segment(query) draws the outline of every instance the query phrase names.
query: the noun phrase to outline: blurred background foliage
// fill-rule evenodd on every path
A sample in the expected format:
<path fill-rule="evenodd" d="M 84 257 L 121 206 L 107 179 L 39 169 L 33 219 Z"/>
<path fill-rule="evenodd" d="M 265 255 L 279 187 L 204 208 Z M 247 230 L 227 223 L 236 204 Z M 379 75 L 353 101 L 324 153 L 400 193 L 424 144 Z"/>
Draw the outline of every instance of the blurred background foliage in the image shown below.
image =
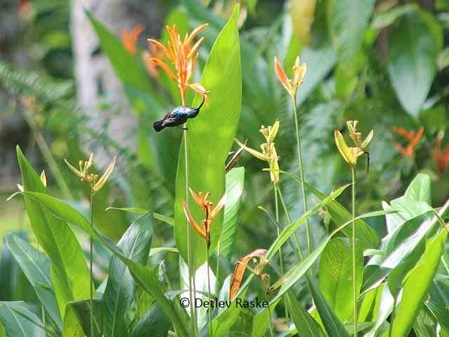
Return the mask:
<path fill-rule="evenodd" d="M 358 214 L 381 208 L 381 201 L 400 196 L 418 171 L 432 176 L 432 205 L 440 205 L 449 195 L 449 138 L 448 83 L 449 49 L 447 45 L 449 24 L 449 2 L 444 0 L 397 1 L 351 0 L 221 0 L 139 1 L 133 1 L 132 6 L 150 11 L 157 7 L 161 22 L 136 22 L 146 28 L 136 40 L 131 35 L 132 26 L 122 27 L 107 25 L 90 18 L 99 40 L 96 47 L 89 51 L 91 56 L 103 55 L 117 76 L 123 96 L 118 103 L 108 95 L 106 83 L 99 81 L 96 88 L 99 99 L 87 109 L 79 103 L 80 79 L 74 75 L 81 61 L 76 59 L 72 34 L 76 2 L 41 0 L 26 1 L 4 0 L 0 6 L 0 194 L 0 238 L 8 229 L 27 227 L 22 201 L 4 201 L 15 189 L 19 178 L 14 145 L 19 144 L 35 167 L 46 171 L 51 189 L 82 211 L 86 209 L 88 192 L 70 176 L 63 159 L 73 162 L 86 158 L 90 152 L 100 153 L 100 164 L 116 154 L 118 166 L 108 186 L 98 194 L 96 219 L 103 232 L 113 238 L 120 237 L 130 219 L 126 213 L 102 211 L 107 207 L 143 207 L 171 217 L 173 213 L 175 178 L 181 130 L 174 128 L 157 135 L 152 128 L 153 122 L 179 103 L 173 85 L 163 74 L 155 75 L 145 61 L 149 30 L 158 38 L 167 39 L 162 30 L 165 24 L 176 24 L 181 32 L 187 32 L 201 23 L 209 22 L 205 43 L 200 51 L 199 68 L 203 67 L 212 43 L 237 1 L 243 8 L 240 19 L 241 56 L 243 75 L 243 98 L 238 140 L 248 140 L 248 146 L 258 148 L 263 139 L 259 132 L 260 125 L 270 125 L 279 118 L 281 126 L 276 142 L 282 170 L 298 173 L 297 161 L 295 157 L 293 111 L 289 98 L 275 76 L 273 62 L 276 55 L 288 70 L 298 54 L 309 68 L 297 99 L 304 150 L 306 181 L 325 194 L 350 180 L 348 172 L 334 145 L 333 129 L 345 130 L 345 120 L 357 118 L 362 134 L 374 129 L 375 136 L 369 148 L 369 169 L 363 165 L 358 172 Z M 243 200 L 239 215 L 237 247 L 234 252 L 236 258 L 258 247 L 267 247 L 275 236 L 270 219 L 257 206 L 272 210 L 271 185 L 263 163 L 244 153 L 238 165 L 246 168 Z M 298 185 L 284 175 L 280 184 L 295 219 L 302 212 Z M 110 122 L 129 107 L 132 113 L 129 117 L 133 122 L 128 130 L 109 131 Z M 156 245 L 173 246 L 172 228 L 162 223 L 155 228 Z M 322 217 L 314 219 L 314 240 L 319 241 L 328 222 L 324 211 Z M 366 221 L 382 236 L 385 232 L 383 219 Z M 4 270 L 11 258 L 4 249 L 0 269 Z M 350 194 L 345 192 L 340 201 L 349 206 Z M 125 133 L 126 143 L 117 135 Z M 310 197 L 312 206 L 318 200 Z"/>

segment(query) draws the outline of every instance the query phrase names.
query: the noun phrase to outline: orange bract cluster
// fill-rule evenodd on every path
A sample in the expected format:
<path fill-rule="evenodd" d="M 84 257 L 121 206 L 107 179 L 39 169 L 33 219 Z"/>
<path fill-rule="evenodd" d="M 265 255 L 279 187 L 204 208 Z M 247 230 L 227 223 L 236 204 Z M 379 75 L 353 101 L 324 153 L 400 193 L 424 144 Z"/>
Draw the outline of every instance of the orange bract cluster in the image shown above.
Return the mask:
<path fill-rule="evenodd" d="M 122 29 L 121 32 L 121 38 L 123 45 L 128 52 L 134 55 L 137 51 L 137 44 L 138 38 L 144 30 L 144 26 L 140 24 L 130 30 Z"/>
<path fill-rule="evenodd" d="M 268 265 L 268 261 L 265 257 L 267 250 L 265 249 L 256 249 L 247 255 L 241 258 L 237 261 L 235 269 L 231 279 L 230 288 L 230 299 L 232 300 L 238 292 L 242 283 L 245 270 L 248 269 L 256 276 L 260 277 L 264 283 L 264 284 L 268 290 L 268 274 L 263 274 L 263 269 Z M 252 268 L 248 265 L 251 260 L 256 267 Z"/>
<path fill-rule="evenodd" d="M 293 99 L 296 97 L 297 91 L 302 84 L 305 74 L 307 70 L 307 67 L 305 63 L 300 63 L 299 57 L 296 58 L 295 63 L 292 68 L 293 74 L 293 78 L 289 79 L 278 59 L 275 56 L 275 71 L 278 78 L 281 83 Z"/>
<path fill-rule="evenodd" d="M 219 213 L 224 206 L 226 201 L 226 197 L 225 194 L 214 208 L 212 202 L 208 200 L 210 193 L 195 192 L 189 188 L 189 190 L 195 203 L 199 205 L 205 214 L 205 219 L 202 221 L 203 227 L 199 226 L 198 224 L 191 214 L 188 205 L 184 200 L 183 207 L 185 215 L 189 223 L 193 228 L 200 236 L 204 238 L 208 248 L 210 245 L 210 232 L 212 223 Z"/>
<path fill-rule="evenodd" d="M 443 132 L 439 132 L 436 139 L 434 148 L 433 150 L 433 154 L 436 165 L 438 169 L 439 174 L 441 175 L 449 165 L 449 143 L 443 150 L 442 147 L 442 139 L 444 138 L 444 134 Z"/>
<path fill-rule="evenodd" d="M 393 144 L 400 154 L 401 153 L 404 157 L 414 158 L 415 150 L 422 137 L 424 132 L 424 128 L 422 127 L 417 131 L 409 131 L 401 127 L 397 127 L 393 129 L 393 131 L 407 140 L 407 144 L 404 146 L 398 143 L 394 142 Z"/>
<path fill-rule="evenodd" d="M 199 83 L 190 83 L 197 63 L 198 55 L 198 50 L 205 37 L 200 38 L 196 43 L 193 43 L 196 36 L 207 28 L 207 23 L 199 26 L 183 38 L 182 40 L 175 25 L 171 26 L 166 26 L 170 40 L 167 46 L 154 39 L 148 39 L 152 51 L 152 55 L 147 62 L 161 68 L 172 79 L 177 83 L 179 88 L 183 105 L 185 104 L 185 95 L 187 88 L 191 88 L 203 96 L 207 93 L 206 89 Z"/>

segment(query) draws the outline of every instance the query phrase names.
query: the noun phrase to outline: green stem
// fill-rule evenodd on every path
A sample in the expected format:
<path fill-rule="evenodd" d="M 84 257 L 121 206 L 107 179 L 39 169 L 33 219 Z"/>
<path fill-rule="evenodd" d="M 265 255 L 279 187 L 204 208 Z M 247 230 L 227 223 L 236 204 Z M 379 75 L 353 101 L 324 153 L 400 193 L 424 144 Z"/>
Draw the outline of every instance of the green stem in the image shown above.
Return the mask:
<path fill-rule="evenodd" d="M 281 189 L 278 189 L 279 198 L 284 211 L 289 223 L 291 223 L 293 222 L 291 218 L 290 214 L 287 208 Z M 296 235 L 296 230 L 293 234 L 293 241 L 297 250 L 299 256 L 302 261 L 304 258 L 301 247 L 300 246 L 299 241 Z"/>
<path fill-rule="evenodd" d="M 300 178 L 302 183 L 301 186 L 304 212 L 306 213 L 308 211 L 308 207 L 306 195 L 304 181 L 305 183 L 304 177 L 303 160 L 302 155 L 301 142 L 300 131 L 298 121 L 298 115 L 296 103 L 296 96 L 293 100 L 294 114 L 296 134 L 297 151 L 300 173 Z M 310 225 L 308 219 L 306 221 L 306 235 L 308 250 L 308 252 L 310 255 L 312 247 L 310 231 Z"/>
<path fill-rule="evenodd" d="M 355 214 L 355 168 L 351 166 L 352 184 L 352 235 L 351 239 L 352 257 L 352 279 L 353 301 L 353 311 L 354 321 L 353 328 L 354 336 L 357 337 L 357 321 L 358 317 L 357 310 L 357 297 L 356 274 L 356 237 Z"/>
<path fill-rule="evenodd" d="M 279 212 L 278 193 L 278 187 L 276 183 L 274 183 L 273 186 L 274 190 L 275 202 L 275 214 L 276 220 L 279 225 L 280 222 Z M 282 249 L 281 247 L 279 251 L 280 267 L 281 275 L 284 275 L 284 265 Z M 285 316 L 288 322 L 288 306 L 287 301 L 284 296 L 284 299 Z M 280 234 L 280 230 L 279 226 L 276 226 L 277 232 L 277 236 L 281 235 Z M 270 314 L 270 318 L 271 320 L 271 316 Z"/>
<path fill-rule="evenodd" d="M 185 224 L 186 225 L 187 239 L 187 255 L 188 273 L 189 295 L 190 304 L 191 326 L 191 330 L 192 336 L 196 336 L 196 310 L 194 304 L 194 295 L 195 291 L 194 286 L 195 283 L 194 278 L 195 271 L 193 269 L 192 258 L 191 235 L 191 231 L 187 220 Z M 188 205 L 189 195 L 189 181 L 188 160 L 187 133 L 186 124 L 184 124 L 183 139 L 184 150 L 185 172 L 185 179 L 186 185 L 185 196 L 186 202 Z"/>
<path fill-rule="evenodd" d="M 89 237 L 89 245 L 90 243 L 89 252 L 89 258 L 90 280 L 90 315 L 90 336 L 93 337 L 94 335 L 94 309 L 93 304 L 94 292 L 94 288 L 93 284 L 94 280 L 93 275 L 93 238 L 91 234 Z M 92 229 L 93 227 L 94 210 L 93 203 L 93 191 L 91 191 L 90 196 L 90 204 L 91 210 L 90 223 Z"/>
<path fill-rule="evenodd" d="M 206 261 L 207 275 L 208 296 L 209 301 L 213 300 L 212 299 L 211 285 L 210 278 L 210 272 L 209 253 L 209 247 L 206 241 L 206 247 L 207 257 Z M 212 322 L 211 310 L 212 308 L 210 306 L 207 310 L 208 316 L 208 336 L 213 337 Z"/>

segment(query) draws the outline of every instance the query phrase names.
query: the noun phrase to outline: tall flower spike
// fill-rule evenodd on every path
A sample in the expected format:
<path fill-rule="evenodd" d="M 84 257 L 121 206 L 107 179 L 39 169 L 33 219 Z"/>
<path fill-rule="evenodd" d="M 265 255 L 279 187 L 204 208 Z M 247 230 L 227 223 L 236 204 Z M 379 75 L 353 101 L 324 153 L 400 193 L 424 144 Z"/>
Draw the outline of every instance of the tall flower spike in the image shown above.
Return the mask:
<path fill-rule="evenodd" d="M 189 190 L 192 197 L 196 204 L 200 206 L 205 216 L 204 220 L 202 222 L 203 227 L 200 226 L 193 217 L 190 211 L 188 204 L 184 200 L 183 205 L 184 213 L 188 222 L 197 233 L 205 240 L 207 247 L 211 246 L 210 245 L 210 234 L 212 223 L 218 215 L 224 206 L 226 202 L 226 195 L 223 196 L 215 207 L 213 207 L 213 202 L 208 200 L 210 193 L 194 192 L 190 187 Z"/>
<path fill-rule="evenodd" d="M 307 70 L 307 67 L 305 63 L 300 63 L 299 57 L 295 58 L 295 63 L 292 68 L 293 72 L 293 78 L 290 80 L 276 56 L 274 61 L 275 65 L 275 71 L 278 78 L 281 83 L 289 94 L 294 100 L 296 97 L 297 91 L 302 84 L 305 75 Z"/>
<path fill-rule="evenodd" d="M 343 136 L 339 130 L 335 130 L 334 133 L 335 142 L 340 153 L 345 161 L 352 167 L 356 167 L 358 157 L 362 156 L 362 155 L 367 153 L 366 148 L 372 140 L 374 134 L 372 129 L 366 138 L 362 141 L 361 133 L 357 131 L 356 126 L 357 128 L 358 121 L 347 121 L 347 125 L 351 139 L 352 139 L 355 146 L 348 146 Z"/>
<path fill-rule="evenodd" d="M 194 29 L 191 33 L 186 35 L 182 40 L 176 26 L 165 26 L 169 36 L 169 43 L 165 45 L 154 39 L 148 39 L 153 56 L 148 59 L 148 63 L 161 68 L 170 78 L 176 82 L 180 91 L 182 101 L 184 104 L 186 91 L 188 87 L 205 97 L 208 91 L 198 83 L 190 83 L 196 66 L 198 55 L 198 49 L 205 38 L 203 37 L 193 44 L 194 39 L 210 25 L 207 23 L 201 25 Z"/>
<path fill-rule="evenodd" d="M 408 131 L 401 127 L 397 127 L 393 129 L 393 131 L 407 140 L 407 144 L 404 146 L 396 142 L 393 143 L 394 146 L 404 157 L 413 158 L 415 153 L 415 150 L 422 137 L 424 132 L 424 128 L 422 127 L 417 131 Z"/>
<path fill-rule="evenodd" d="M 270 178 L 273 183 L 276 184 L 279 182 L 279 157 L 276 150 L 274 140 L 279 130 L 280 124 L 279 120 L 275 120 L 277 121 L 271 126 L 266 127 L 262 125 L 259 131 L 265 138 L 266 142 L 261 145 L 262 152 L 253 149 L 248 147 L 247 145 L 242 143 L 237 140 L 236 141 L 240 146 L 252 155 L 257 158 L 268 163 L 270 170 Z"/>

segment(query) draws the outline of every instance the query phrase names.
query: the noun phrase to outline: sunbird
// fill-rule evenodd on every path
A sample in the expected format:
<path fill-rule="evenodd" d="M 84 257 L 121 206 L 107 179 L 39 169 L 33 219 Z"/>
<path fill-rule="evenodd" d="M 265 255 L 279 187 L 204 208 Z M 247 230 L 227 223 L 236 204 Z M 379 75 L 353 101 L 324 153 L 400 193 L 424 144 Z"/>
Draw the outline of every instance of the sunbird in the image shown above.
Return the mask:
<path fill-rule="evenodd" d="M 154 122 L 153 126 L 155 131 L 158 132 L 162 130 L 166 127 L 171 127 L 178 126 L 183 124 L 190 118 L 195 118 L 199 113 L 200 109 L 203 105 L 205 101 L 205 97 L 203 97 L 201 104 L 197 108 L 193 108 L 185 106 L 180 106 L 175 108 L 168 113 L 162 120 Z"/>

